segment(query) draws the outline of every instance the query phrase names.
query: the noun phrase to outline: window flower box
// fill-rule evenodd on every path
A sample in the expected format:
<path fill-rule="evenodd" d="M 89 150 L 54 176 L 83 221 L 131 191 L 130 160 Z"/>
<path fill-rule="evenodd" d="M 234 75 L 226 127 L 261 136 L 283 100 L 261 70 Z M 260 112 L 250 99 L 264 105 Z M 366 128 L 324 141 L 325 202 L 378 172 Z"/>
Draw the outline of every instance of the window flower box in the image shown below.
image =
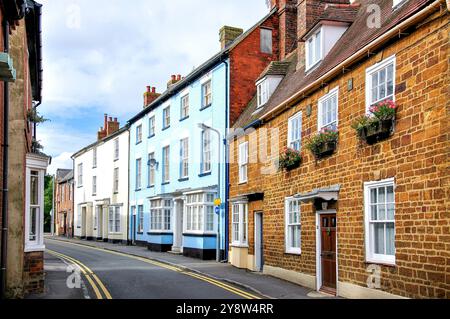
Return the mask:
<path fill-rule="evenodd" d="M 309 149 L 316 159 L 321 159 L 328 156 L 332 155 L 335 151 L 337 147 L 338 135 L 337 130 L 325 128 L 310 139 L 306 147 Z"/>
<path fill-rule="evenodd" d="M 280 154 L 279 163 L 279 169 L 282 170 L 290 171 L 300 167 L 302 160 L 302 156 L 300 152 L 294 149 L 290 148 L 285 148 L 282 154 Z"/>
<path fill-rule="evenodd" d="M 371 145 L 388 138 L 392 135 L 395 125 L 396 104 L 391 100 L 387 100 L 377 104 L 370 109 L 372 116 L 363 116 L 353 123 L 352 127 L 356 130 L 357 136 L 368 144 Z"/>

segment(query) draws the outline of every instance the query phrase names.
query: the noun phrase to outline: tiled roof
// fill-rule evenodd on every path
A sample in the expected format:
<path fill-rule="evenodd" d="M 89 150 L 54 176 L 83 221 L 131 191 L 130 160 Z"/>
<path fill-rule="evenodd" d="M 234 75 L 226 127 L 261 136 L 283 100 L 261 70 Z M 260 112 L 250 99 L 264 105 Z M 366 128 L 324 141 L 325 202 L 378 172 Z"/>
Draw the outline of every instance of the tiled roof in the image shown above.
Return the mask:
<path fill-rule="evenodd" d="M 271 75 L 280 75 L 284 76 L 287 74 L 290 63 L 285 61 L 272 61 L 266 68 L 257 80 L 258 81 L 266 76 Z"/>
<path fill-rule="evenodd" d="M 432 2 L 432 0 L 413 0 L 405 1 L 401 6 L 392 8 L 392 0 L 381 0 L 376 2 L 381 8 L 381 28 L 368 28 L 367 23 L 368 14 L 367 11 L 369 5 L 375 2 L 372 0 L 360 0 L 361 5 L 356 16 L 354 21 L 317 68 L 310 73 L 305 74 L 304 68 L 288 74 L 271 97 L 263 110 L 257 115 L 261 116 L 276 108 L 298 92 L 302 90 L 328 72 L 336 66 L 377 38 L 383 35 L 388 31 Z M 245 111 L 242 116 L 245 116 Z"/>
<path fill-rule="evenodd" d="M 56 179 L 61 180 L 67 176 L 71 171 L 72 173 L 72 170 L 68 169 L 58 169 L 56 172 Z"/>

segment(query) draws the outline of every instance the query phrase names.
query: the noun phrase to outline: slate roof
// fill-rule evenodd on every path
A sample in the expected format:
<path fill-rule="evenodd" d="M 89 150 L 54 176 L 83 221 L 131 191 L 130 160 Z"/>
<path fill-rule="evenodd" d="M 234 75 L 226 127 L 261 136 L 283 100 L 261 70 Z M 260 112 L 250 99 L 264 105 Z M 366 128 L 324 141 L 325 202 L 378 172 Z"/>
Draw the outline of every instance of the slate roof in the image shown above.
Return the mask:
<path fill-rule="evenodd" d="M 316 69 L 309 73 L 305 73 L 304 67 L 294 72 L 289 72 L 264 107 L 256 115 L 251 111 L 244 111 L 240 118 L 239 118 L 235 127 L 243 127 L 243 124 L 251 123 L 265 114 L 276 108 L 298 92 L 302 90 L 338 65 L 356 52 L 394 27 L 425 7 L 425 6 L 434 1 L 430 0 L 411 0 L 402 2 L 400 6 L 392 7 L 392 0 L 380 0 L 375 2 L 381 7 L 381 28 L 368 28 L 367 23 L 368 14 L 367 9 L 368 5 L 373 4 L 374 0 L 360 0 L 360 5 L 354 21 Z M 251 103 L 247 106 L 255 111 L 255 107 Z"/>
<path fill-rule="evenodd" d="M 67 176 L 71 171 L 72 173 L 72 170 L 70 169 L 57 169 L 56 174 L 56 179 L 61 180 Z"/>
<path fill-rule="evenodd" d="M 71 180 L 73 180 L 74 176 L 74 174 L 73 170 L 69 170 L 69 173 L 68 173 L 61 179 L 59 183 L 62 184 L 60 183 L 65 183 Z"/>

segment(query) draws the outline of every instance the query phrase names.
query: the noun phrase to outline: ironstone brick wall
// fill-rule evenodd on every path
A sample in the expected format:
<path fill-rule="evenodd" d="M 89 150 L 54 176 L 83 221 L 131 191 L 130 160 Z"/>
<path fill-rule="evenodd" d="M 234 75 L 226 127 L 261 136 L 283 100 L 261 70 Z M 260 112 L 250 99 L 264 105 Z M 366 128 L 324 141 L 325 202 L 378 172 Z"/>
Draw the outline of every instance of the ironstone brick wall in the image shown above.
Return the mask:
<path fill-rule="evenodd" d="M 450 298 L 450 220 L 448 160 L 448 102 L 449 98 L 448 55 L 448 12 L 441 16 L 437 13 L 409 35 L 387 45 L 379 52 L 298 104 L 265 124 L 262 128 L 278 128 L 280 132 L 280 149 L 287 145 L 287 119 L 301 110 L 303 114 L 302 145 L 317 129 L 317 100 L 334 87 L 339 86 L 339 141 L 337 151 L 330 157 L 317 162 L 307 150 L 303 148 L 304 159 L 301 167 L 288 173 L 284 172 L 263 176 L 260 170 L 261 164 L 251 164 L 249 170 L 249 184 L 238 185 L 237 149 L 239 142 L 232 143 L 235 160 L 230 166 L 230 197 L 256 190 L 264 192 L 264 252 L 265 264 L 308 274 L 315 275 L 316 267 L 315 209 L 312 204 L 301 204 L 302 236 L 302 256 L 284 254 L 284 201 L 286 197 L 337 184 L 342 186 L 336 206 L 338 221 L 338 257 L 339 281 L 365 286 L 367 278 L 365 257 L 364 234 L 363 183 L 394 177 L 396 186 L 396 267 L 380 265 L 382 270 L 381 280 L 382 290 L 405 297 L 428 298 Z M 354 120 L 365 113 L 365 71 L 368 67 L 396 53 L 396 101 L 398 108 L 395 132 L 389 139 L 370 146 L 359 141 L 350 125 Z M 252 237 L 253 213 L 250 205 L 249 210 L 249 232 Z M 351 91 L 346 90 L 348 79 L 353 79 L 354 87 Z M 308 117 L 305 110 L 308 105 L 313 105 L 313 113 Z M 253 238 L 249 237 L 250 253 L 253 253 Z"/>

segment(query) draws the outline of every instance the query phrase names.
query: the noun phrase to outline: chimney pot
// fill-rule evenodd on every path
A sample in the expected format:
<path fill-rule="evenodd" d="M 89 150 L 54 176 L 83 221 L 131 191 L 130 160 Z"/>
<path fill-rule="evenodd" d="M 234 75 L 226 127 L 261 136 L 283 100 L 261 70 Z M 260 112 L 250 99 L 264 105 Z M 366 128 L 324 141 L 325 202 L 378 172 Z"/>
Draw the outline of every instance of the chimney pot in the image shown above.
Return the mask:
<path fill-rule="evenodd" d="M 156 88 L 154 86 L 152 89 L 152 93 L 156 93 Z"/>
<path fill-rule="evenodd" d="M 177 81 L 180 81 L 181 80 L 181 76 L 179 73 L 177 76 Z"/>
<path fill-rule="evenodd" d="M 172 75 L 171 77 L 172 81 L 176 81 L 176 75 Z"/>
<path fill-rule="evenodd" d="M 109 122 L 112 122 L 112 117 L 109 117 Z"/>
<path fill-rule="evenodd" d="M 114 118 L 114 122 L 117 122 L 118 120 L 118 118 Z"/>
<path fill-rule="evenodd" d="M 147 92 L 150 92 L 151 88 L 150 86 L 147 86 Z"/>

